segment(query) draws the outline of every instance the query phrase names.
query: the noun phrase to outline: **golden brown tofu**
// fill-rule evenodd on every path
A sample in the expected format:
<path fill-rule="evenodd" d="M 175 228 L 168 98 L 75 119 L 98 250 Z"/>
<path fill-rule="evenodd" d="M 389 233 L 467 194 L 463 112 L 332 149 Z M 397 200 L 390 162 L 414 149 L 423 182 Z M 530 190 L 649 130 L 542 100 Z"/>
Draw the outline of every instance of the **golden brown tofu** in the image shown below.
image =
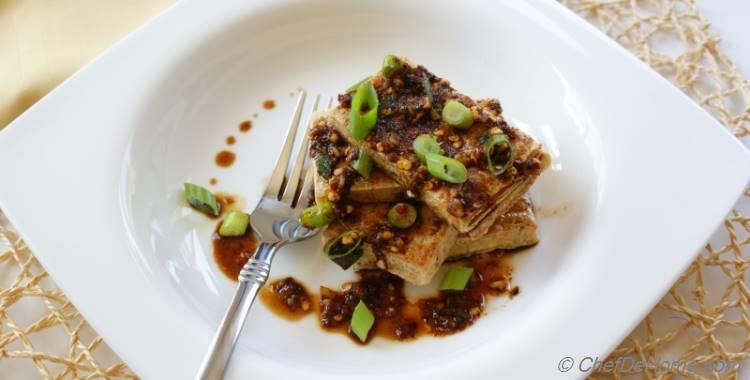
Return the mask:
<path fill-rule="evenodd" d="M 505 213 L 496 219 L 494 223 L 485 234 L 478 237 L 471 237 L 467 235 L 460 235 L 449 252 L 449 259 L 499 250 L 510 250 L 530 246 L 538 243 L 537 227 L 532 204 L 528 196 L 524 196 L 518 201 Z"/>
<path fill-rule="evenodd" d="M 323 241 L 327 242 L 348 230 L 357 230 L 365 236 L 363 246 L 363 255 L 354 265 L 353 270 L 377 268 L 386 270 L 416 285 L 428 284 L 445 259 L 457 236 L 456 230 L 440 219 L 427 207 L 419 206 L 417 222 L 410 228 L 403 230 L 388 228 L 386 214 L 391 205 L 387 203 L 361 203 L 354 205 L 352 214 L 327 226 L 322 233 Z"/>
<path fill-rule="evenodd" d="M 511 126 L 503 119 L 501 106 L 497 100 L 474 100 L 453 89 L 449 82 L 436 76 L 425 69 L 402 59 L 405 63 L 387 77 L 380 72 L 370 78 L 380 100 L 377 123 L 362 141 L 355 139 L 350 130 L 349 119 L 351 103 L 350 94 L 340 96 L 340 106 L 318 115 L 315 124 L 330 126 L 353 147 L 368 153 L 379 168 L 432 209 L 436 214 L 462 233 L 477 237 L 488 231 L 498 217 L 504 213 L 525 194 L 543 170 L 549 166 L 550 158 L 530 136 Z M 462 162 L 468 171 L 467 181 L 459 184 L 449 183 L 432 177 L 413 151 L 412 144 L 415 138 L 427 134 L 439 141 L 443 154 Z M 503 174 L 496 176 L 488 171 L 484 143 L 488 136 L 503 134 L 512 142 L 514 152 L 512 164 Z M 459 130 L 440 120 L 440 110 L 449 99 L 459 101 L 473 112 L 473 124 L 469 129 Z"/>

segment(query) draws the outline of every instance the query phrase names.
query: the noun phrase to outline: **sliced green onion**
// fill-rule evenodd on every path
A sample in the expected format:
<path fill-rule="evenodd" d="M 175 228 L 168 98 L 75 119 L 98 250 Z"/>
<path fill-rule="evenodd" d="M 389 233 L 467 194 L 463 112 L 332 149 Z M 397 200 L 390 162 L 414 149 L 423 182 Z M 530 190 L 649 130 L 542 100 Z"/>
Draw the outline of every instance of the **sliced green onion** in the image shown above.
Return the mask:
<path fill-rule="evenodd" d="M 350 330 L 360 339 L 361 343 L 366 341 L 370 330 L 374 324 L 375 320 L 374 314 L 369 309 L 361 299 L 360 300 L 353 312 L 350 324 Z"/>
<path fill-rule="evenodd" d="M 355 263 L 362 255 L 362 239 L 361 234 L 357 231 L 351 230 L 343 233 L 334 239 L 330 241 L 325 245 L 324 250 L 328 258 L 345 270 Z"/>
<path fill-rule="evenodd" d="M 502 174 L 512 165 L 514 157 L 514 152 L 513 145 L 506 135 L 499 134 L 489 137 L 484 143 L 487 160 L 488 169 L 493 175 L 498 176 Z"/>
<path fill-rule="evenodd" d="M 370 76 L 369 76 L 362 79 L 349 87 L 345 90 L 345 93 L 350 93 L 356 91 L 359 86 L 366 81 L 370 80 Z"/>
<path fill-rule="evenodd" d="M 357 89 L 352 99 L 350 115 L 350 130 L 353 137 L 357 140 L 361 140 L 365 138 L 376 125 L 379 102 L 377 93 L 371 82 L 365 80 Z M 367 106 L 367 110 L 363 112 L 366 108 Z"/>
<path fill-rule="evenodd" d="M 440 144 L 432 137 L 428 135 L 419 135 L 413 142 L 413 148 L 420 161 L 425 162 L 425 155 L 429 153 L 439 154 L 441 151 Z"/>
<path fill-rule="evenodd" d="M 434 104 L 434 98 L 431 87 L 431 84 L 429 80 L 430 79 L 425 76 L 423 77 L 422 77 L 421 81 L 425 95 L 428 99 L 430 102 L 430 104 Z"/>
<path fill-rule="evenodd" d="M 239 211 L 231 211 L 226 216 L 222 222 L 219 231 L 219 235 L 225 237 L 232 237 L 241 236 L 246 233 L 249 223 L 249 216 L 247 213 Z"/>
<path fill-rule="evenodd" d="M 440 286 L 440 290 L 464 290 L 467 284 L 473 273 L 474 269 L 470 267 L 451 266 L 448 270 L 445 275 L 442 281 Z"/>
<path fill-rule="evenodd" d="M 395 71 L 403 66 L 403 62 L 397 57 L 393 55 L 387 55 L 384 59 L 382 66 L 382 72 L 384 76 L 389 76 Z"/>
<path fill-rule="evenodd" d="M 363 178 L 368 179 L 371 173 L 373 167 L 373 163 L 372 159 L 366 151 L 360 149 L 358 159 L 352 162 L 352 166 Z"/>
<path fill-rule="evenodd" d="M 405 229 L 410 227 L 416 222 L 417 216 L 417 212 L 416 208 L 412 205 L 407 203 L 398 203 L 390 208 L 387 214 L 387 218 L 390 224 L 397 228 L 401 229 Z"/>
<path fill-rule="evenodd" d="M 322 227 L 332 222 L 334 217 L 333 208 L 330 202 L 321 200 L 318 204 L 307 208 L 301 212 L 299 219 L 301 225 L 309 229 L 313 229 Z"/>
<path fill-rule="evenodd" d="M 471 110 L 461 103 L 454 100 L 448 100 L 443 108 L 441 115 L 443 121 L 450 125 L 460 129 L 467 129 L 471 127 L 473 123 L 473 116 Z"/>
<path fill-rule="evenodd" d="M 200 186 L 190 183 L 184 183 L 184 191 L 187 202 L 196 209 L 209 215 L 218 216 L 220 212 L 220 206 L 214 195 L 208 190 Z"/>
<path fill-rule="evenodd" d="M 326 179 L 328 179 L 331 177 L 333 169 L 332 166 L 332 161 L 329 155 L 321 154 L 316 156 L 315 160 L 316 164 L 316 168 L 320 176 Z"/>
<path fill-rule="evenodd" d="M 463 183 L 467 180 L 468 172 L 465 166 L 460 161 L 447 157 L 432 153 L 428 153 L 425 157 L 428 170 L 432 176 L 450 183 Z"/>

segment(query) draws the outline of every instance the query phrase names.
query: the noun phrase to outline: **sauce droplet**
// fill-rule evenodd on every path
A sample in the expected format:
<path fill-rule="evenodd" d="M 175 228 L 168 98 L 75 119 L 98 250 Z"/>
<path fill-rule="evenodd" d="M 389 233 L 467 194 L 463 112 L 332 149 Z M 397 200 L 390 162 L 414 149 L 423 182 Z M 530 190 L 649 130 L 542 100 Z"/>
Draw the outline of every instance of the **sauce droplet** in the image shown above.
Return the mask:
<path fill-rule="evenodd" d="M 209 183 L 211 185 L 216 185 L 218 182 L 216 178 L 210 178 Z"/>
<path fill-rule="evenodd" d="M 233 209 L 235 204 L 237 203 L 237 199 L 233 195 L 221 192 L 216 192 L 215 196 L 220 205 L 221 213 L 224 213 Z"/>
<path fill-rule="evenodd" d="M 226 139 L 226 143 L 227 145 L 231 145 L 235 144 L 236 140 L 237 139 L 233 136 L 228 136 Z"/>
<path fill-rule="evenodd" d="M 239 128 L 240 131 L 243 132 L 248 132 L 252 127 L 252 122 L 248 120 L 240 123 Z"/>
<path fill-rule="evenodd" d="M 215 160 L 216 164 L 221 167 L 230 167 L 235 160 L 236 158 L 236 154 L 230 151 L 223 150 L 216 154 Z"/>
<path fill-rule="evenodd" d="M 291 276 L 272 282 L 262 288 L 260 293 L 260 297 L 263 303 L 267 306 L 276 314 L 290 320 L 297 320 L 313 312 L 316 305 L 315 300 L 303 285 Z"/>
<path fill-rule="evenodd" d="M 267 110 L 273 109 L 275 106 L 275 101 L 273 100 L 265 100 L 263 103 L 263 108 Z"/>

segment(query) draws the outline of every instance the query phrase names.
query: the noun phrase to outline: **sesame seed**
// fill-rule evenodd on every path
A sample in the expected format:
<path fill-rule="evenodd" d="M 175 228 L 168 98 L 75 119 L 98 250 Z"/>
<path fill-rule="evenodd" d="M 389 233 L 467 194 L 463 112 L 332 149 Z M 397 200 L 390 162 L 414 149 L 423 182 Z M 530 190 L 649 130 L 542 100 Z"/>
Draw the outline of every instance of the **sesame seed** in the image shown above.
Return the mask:
<path fill-rule="evenodd" d="M 397 163 L 398 168 L 402 170 L 408 170 L 412 168 L 412 162 L 405 158 L 401 158 Z"/>

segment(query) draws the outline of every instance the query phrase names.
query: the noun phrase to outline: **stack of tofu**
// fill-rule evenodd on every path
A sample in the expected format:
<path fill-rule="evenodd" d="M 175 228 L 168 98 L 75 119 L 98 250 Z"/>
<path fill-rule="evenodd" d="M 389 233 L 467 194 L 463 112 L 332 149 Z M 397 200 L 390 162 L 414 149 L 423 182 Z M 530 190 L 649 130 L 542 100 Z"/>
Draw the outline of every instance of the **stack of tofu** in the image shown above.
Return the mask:
<path fill-rule="evenodd" d="M 422 285 L 430 282 L 442 263 L 449 259 L 533 245 L 538 242 L 537 229 L 531 202 L 526 194 L 536 179 L 549 165 L 550 158 L 536 141 L 504 120 L 500 103 L 494 99 L 474 100 L 456 91 L 448 81 L 403 58 L 396 58 L 398 64 L 367 78 L 378 95 L 377 121 L 365 138 L 355 138 L 350 123 L 353 92 L 340 95 L 338 107 L 315 114 L 310 126 L 311 156 L 317 162 L 324 158 L 331 170 L 315 170 L 315 201 L 319 204 L 326 202 L 334 205 L 335 216 L 321 234 L 326 242 L 348 231 L 357 230 L 362 238 L 362 255 L 352 267 L 356 270 L 379 268 L 394 274 L 413 284 Z M 425 134 L 439 143 L 441 155 L 462 162 L 467 173 L 463 182 L 458 183 L 436 178 L 413 149 L 414 139 Z M 512 143 L 512 160 L 501 174 L 492 174 L 486 144 L 487 138 L 501 134 Z M 405 202 L 415 207 L 418 215 L 415 223 L 406 229 L 392 228 L 385 215 L 396 202 Z M 440 113 L 448 101 L 459 102 L 471 112 L 473 121 L 470 127 L 459 128 L 446 122 Z M 363 154 L 369 155 L 375 167 L 365 177 L 351 165 Z"/>

